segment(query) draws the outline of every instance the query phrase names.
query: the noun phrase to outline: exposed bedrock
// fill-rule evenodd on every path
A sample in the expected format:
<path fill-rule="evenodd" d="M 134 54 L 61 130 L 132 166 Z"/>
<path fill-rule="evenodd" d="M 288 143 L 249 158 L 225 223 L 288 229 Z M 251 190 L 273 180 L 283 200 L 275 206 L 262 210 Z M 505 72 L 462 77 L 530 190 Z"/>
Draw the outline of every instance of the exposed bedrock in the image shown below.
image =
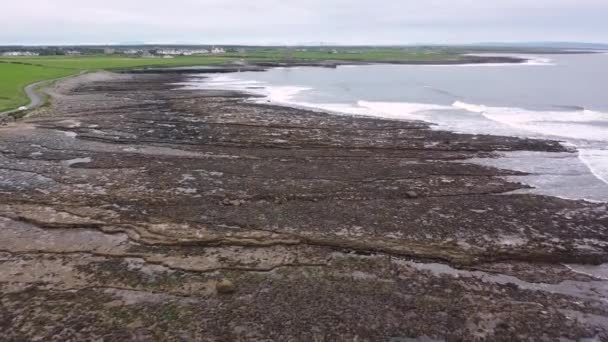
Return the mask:
<path fill-rule="evenodd" d="M 418 338 L 436 340 L 578 340 L 582 338 L 608 339 L 608 225 L 608 205 L 511 192 L 528 186 L 514 181 L 521 173 L 473 164 L 468 159 L 494 157 L 498 151 L 569 152 L 559 142 L 491 136 L 475 136 L 432 130 L 427 123 L 334 115 L 253 103 L 244 94 L 228 91 L 175 90 L 184 76 L 177 74 L 126 74 L 94 73 L 66 80 L 49 89 L 54 101 L 23 121 L 0 127 L 0 325 L 5 340 L 33 339 L 184 340 L 334 340 L 407 341 Z"/>

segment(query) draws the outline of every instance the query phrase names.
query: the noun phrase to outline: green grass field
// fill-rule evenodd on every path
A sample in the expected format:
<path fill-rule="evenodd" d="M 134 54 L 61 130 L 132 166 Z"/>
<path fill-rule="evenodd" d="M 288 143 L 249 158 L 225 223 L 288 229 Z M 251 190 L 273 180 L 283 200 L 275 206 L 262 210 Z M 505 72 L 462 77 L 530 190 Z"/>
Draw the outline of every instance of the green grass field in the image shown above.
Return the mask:
<path fill-rule="evenodd" d="M 366 60 L 385 61 L 426 60 L 440 60 L 448 58 L 459 58 L 458 54 L 424 50 L 378 49 L 366 49 L 356 52 L 348 52 L 330 53 L 317 48 L 306 51 L 289 50 L 274 48 L 260 48 L 243 54 L 231 53 L 222 55 L 184 56 L 169 59 L 157 58 L 135 58 L 120 56 L 87 56 L 77 57 L 63 56 L 41 57 L 0 57 L 0 112 L 16 108 L 29 103 L 23 89 L 29 84 L 40 81 L 49 80 L 76 74 L 82 71 L 106 70 L 144 67 L 186 66 L 207 65 L 220 65 L 243 59 L 250 61 L 280 61 L 285 59 L 310 61 L 327 60 Z"/>
<path fill-rule="evenodd" d="M 437 51 L 419 48 L 410 50 L 396 49 L 384 48 L 386 49 L 365 49 L 351 52 L 340 50 L 335 53 L 318 49 L 313 49 L 305 51 L 294 50 L 289 52 L 283 49 L 262 49 L 244 54 L 227 54 L 226 56 L 248 59 L 260 59 L 281 60 L 287 57 L 297 60 L 356 60 L 379 61 L 392 61 L 431 60 L 444 60 L 448 58 L 458 58 L 462 55 L 453 52 Z"/>
<path fill-rule="evenodd" d="M 0 112 L 16 108 L 30 102 L 23 90 L 27 85 L 40 81 L 54 79 L 77 74 L 85 70 L 104 70 L 119 69 L 148 66 L 178 66 L 201 65 L 215 65 L 230 62 L 235 57 L 182 57 L 171 59 L 161 59 L 131 58 L 107 56 L 73 57 L 58 56 L 54 57 L 10 58 L 0 58 Z"/>
<path fill-rule="evenodd" d="M 0 63 L 0 112 L 7 110 L 16 108 L 29 102 L 24 92 L 24 88 L 30 84 L 38 81 L 63 77 L 77 72 L 73 70 L 65 69 L 59 69 L 35 66 L 14 64 Z"/>

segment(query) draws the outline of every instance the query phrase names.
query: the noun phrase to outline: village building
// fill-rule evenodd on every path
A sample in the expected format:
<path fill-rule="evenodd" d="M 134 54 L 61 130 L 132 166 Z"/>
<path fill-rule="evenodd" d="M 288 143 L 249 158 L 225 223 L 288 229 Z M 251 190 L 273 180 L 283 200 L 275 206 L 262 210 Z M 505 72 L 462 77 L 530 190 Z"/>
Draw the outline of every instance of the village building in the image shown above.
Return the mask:
<path fill-rule="evenodd" d="M 123 53 L 127 55 L 136 55 L 142 52 L 141 50 L 131 49 L 127 49 L 129 50 L 125 50 Z"/>
<path fill-rule="evenodd" d="M 167 55 L 172 56 L 185 54 L 184 52 L 176 49 L 160 49 L 156 51 L 156 54 L 161 55 Z"/>
<path fill-rule="evenodd" d="M 25 56 L 39 56 L 39 53 L 32 52 L 28 51 L 8 51 L 10 52 L 6 52 L 2 53 L 2 56 L 10 57 Z"/>

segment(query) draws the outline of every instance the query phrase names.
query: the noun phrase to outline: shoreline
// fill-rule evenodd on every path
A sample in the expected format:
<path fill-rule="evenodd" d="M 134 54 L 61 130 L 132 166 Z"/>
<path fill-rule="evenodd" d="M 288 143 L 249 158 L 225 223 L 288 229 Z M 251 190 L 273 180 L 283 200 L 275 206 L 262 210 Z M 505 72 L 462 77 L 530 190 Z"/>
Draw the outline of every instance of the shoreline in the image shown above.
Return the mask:
<path fill-rule="evenodd" d="M 270 85 L 260 86 L 260 89 L 252 89 L 246 85 L 231 86 L 226 84 L 227 88 L 221 88 L 225 85 L 210 85 L 205 88 L 198 88 L 190 82 L 184 82 L 183 89 L 209 89 L 239 91 L 250 96 L 253 103 L 264 104 L 269 104 L 304 110 L 309 110 L 317 112 L 366 118 L 375 118 L 387 120 L 401 120 L 405 121 L 420 120 L 430 125 L 431 129 L 446 130 L 455 133 L 501 136 L 499 134 L 488 132 L 483 133 L 461 132 L 443 126 L 439 123 L 421 119 L 397 118 L 372 114 L 372 109 L 358 106 L 352 109 L 360 108 L 361 110 L 350 111 L 345 108 L 331 108 L 321 104 L 298 102 L 290 100 L 291 95 L 283 99 L 275 99 L 272 90 L 276 86 Z M 558 140 L 569 153 L 576 153 L 578 160 L 598 182 L 598 186 L 608 192 L 608 182 L 595 172 L 594 166 L 581 156 L 585 149 L 562 137 L 547 136 L 542 134 L 522 134 L 507 135 L 515 138 L 549 140 Z M 564 193 L 560 193 L 545 186 L 537 192 L 532 191 L 529 193 L 548 194 L 564 199 L 575 200 L 584 200 L 596 203 L 603 203 L 608 202 L 608 197 L 601 195 L 602 191 L 596 191 L 592 194 L 582 194 L 572 195 L 567 188 L 572 179 L 564 175 L 562 180 L 550 186 L 556 188 L 564 188 Z M 538 187 L 538 182 L 530 179 L 528 185 Z M 204 85 L 205 79 L 212 79 L 211 74 L 197 82 Z M 292 88 L 300 88 L 300 86 L 284 86 Z M 565 164 L 561 168 L 573 167 Z M 267 93 L 259 90 L 267 90 Z M 527 182 L 522 178 L 521 182 Z M 351 104 L 341 104 L 346 106 Z M 501 165 L 497 161 L 496 165 Z M 582 184 L 588 186 L 590 184 Z"/>
<path fill-rule="evenodd" d="M 52 85 L 53 102 L 28 117 L 0 129 L 0 243 L 0 291 L 5 309 L 0 327 L 9 338 L 46 338 L 58 328 L 73 339 L 105 338 L 123 339 L 134 334 L 147 337 L 209 339 L 232 335 L 236 339 L 352 339 L 420 338 L 451 339 L 543 339 L 608 337 L 607 280 L 599 278 L 608 263 L 606 205 L 509 192 L 527 187 L 503 178 L 523 173 L 469 163 L 470 158 L 493 158 L 498 151 L 565 151 L 564 147 L 553 141 L 462 134 L 430 130 L 428 123 L 340 116 L 247 101 L 249 96 L 236 91 L 206 90 L 172 90 L 186 76 L 178 74 L 117 74 L 104 72 L 79 76 Z"/>
<path fill-rule="evenodd" d="M 490 135 L 488 136 L 503 136 L 499 134 L 487 133 L 472 133 L 456 131 L 447 127 L 441 127 L 441 123 L 420 119 L 395 118 L 379 116 L 368 113 L 350 112 L 338 109 L 331 109 L 321 106 L 317 106 L 313 103 L 303 103 L 276 101 L 269 100 L 269 104 L 285 107 L 331 114 L 365 118 L 401 121 L 420 121 L 428 124 L 431 129 L 435 129 L 441 131 L 448 131 L 457 134 Z M 560 137 L 543 136 L 542 134 L 532 135 L 521 135 L 505 135 L 515 138 L 557 141 L 565 148 L 567 153 L 576 154 L 576 159 L 587 168 L 590 174 L 601 183 L 601 187 L 605 188 L 608 184 L 608 180 L 596 171 L 595 166 L 582 156 L 585 149 L 569 141 L 559 139 Z M 582 200 L 597 203 L 608 203 L 608 197 L 604 197 L 598 198 L 594 196 L 570 197 L 567 195 L 553 194 L 552 196 L 568 200 Z M 264 100 L 257 94 L 251 93 L 251 100 L 255 103 L 263 103 L 255 100 Z M 564 176 L 564 180 L 559 184 L 553 185 L 558 187 L 569 183 L 571 181 Z M 546 195 L 553 192 L 544 192 L 539 189 L 538 193 L 532 190 L 528 193 Z M 517 181 L 519 181 L 536 188 L 534 184 L 526 182 L 523 178 Z M 498 161 L 495 166 L 502 165 Z M 505 157 L 499 157 L 496 159 L 507 158 Z M 243 93 L 248 93 L 244 89 Z M 508 168 L 505 164 L 504 168 Z"/>
<path fill-rule="evenodd" d="M 167 73 L 172 74 L 203 73 L 222 73 L 243 72 L 247 71 L 256 72 L 262 72 L 271 68 L 284 67 L 314 67 L 335 68 L 341 66 L 357 66 L 378 64 L 409 65 L 464 65 L 475 64 L 479 65 L 500 63 L 511 64 L 523 64 L 530 60 L 522 57 L 488 56 L 464 56 L 467 58 L 447 60 L 413 60 L 409 61 L 399 60 L 331 60 L 331 59 L 320 61 L 264 62 L 253 62 L 240 65 L 214 66 L 167 67 L 153 67 L 139 68 L 117 71 L 122 73 L 149 74 Z"/>
<path fill-rule="evenodd" d="M 339 66 L 352 65 L 388 64 L 405 65 L 455 65 L 501 63 L 525 63 L 528 59 L 521 57 L 487 56 L 476 56 L 472 55 L 460 60 L 420 61 L 385 60 L 353 61 L 344 60 L 304 61 L 282 62 L 257 62 L 240 65 L 212 66 L 191 66 L 173 67 L 153 66 L 141 68 L 136 67 L 120 70 L 112 70 L 112 72 L 125 73 L 227 73 L 241 71 L 265 71 L 270 68 L 279 67 L 289 67 L 310 66 L 334 68 Z M 67 78 L 76 76 L 76 74 L 60 78 L 38 81 L 28 85 L 23 89 L 30 101 L 30 103 L 23 107 L 28 107 L 25 109 L 16 108 L 0 112 L 0 120 L 5 120 L 13 114 L 21 112 L 26 112 L 44 105 L 46 101 L 41 98 L 36 92 L 36 88 L 47 83 L 52 83 Z M 80 74 L 88 72 L 84 69 Z"/>

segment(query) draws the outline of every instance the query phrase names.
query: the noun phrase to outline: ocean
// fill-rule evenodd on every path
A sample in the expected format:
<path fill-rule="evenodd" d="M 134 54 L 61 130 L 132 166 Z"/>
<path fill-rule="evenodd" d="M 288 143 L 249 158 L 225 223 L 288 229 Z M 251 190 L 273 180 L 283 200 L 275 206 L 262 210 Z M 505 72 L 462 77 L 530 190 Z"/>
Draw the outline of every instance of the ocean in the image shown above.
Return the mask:
<path fill-rule="evenodd" d="M 246 72 L 209 76 L 193 75 L 184 87 L 198 89 L 210 88 L 243 90 L 265 97 L 256 101 L 328 111 L 338 115 L 361 115 L 403 120 L 423 120 L 434 124 L 432 128 L 465 133 L 502 135 L 559 140 L 577 151 L 573 153 L 511 152 L 501 153 L 501 158 L 469 160 L 471 162 L 528 172 L 529 176 L 512 177 L 514 181 L 530 184 L 535 189 L 519 191 L 583 200 L 608 202 L 608 68 L 608 54 L 592 54 L 577 54 L 525 56 L 531 60 L 523 64 L 435 65 L 389 65 L 343 66 L 335 69 L 315 67 L 275 68 L 265 72 Z"/>

